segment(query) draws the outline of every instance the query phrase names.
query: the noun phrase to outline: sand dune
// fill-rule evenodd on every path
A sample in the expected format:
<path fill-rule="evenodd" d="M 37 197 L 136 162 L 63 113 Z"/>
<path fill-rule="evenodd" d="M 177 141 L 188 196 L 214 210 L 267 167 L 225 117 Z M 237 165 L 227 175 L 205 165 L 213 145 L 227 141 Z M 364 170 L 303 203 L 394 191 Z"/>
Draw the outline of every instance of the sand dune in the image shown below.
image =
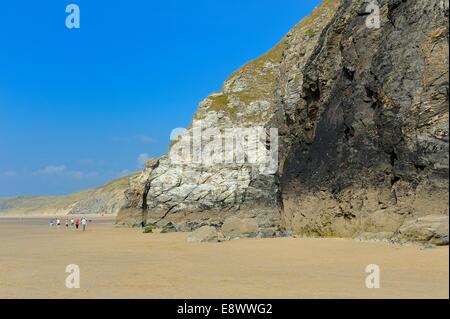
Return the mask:
<path fill-rule="evenodd" d="M 0 220 L 0 298 L 243 298 L 449 298 L 449 248 L 422 249 L 417 246 L 405 247 L 393 246 L 383 243 L 372 243 L 335 239 L 284 239 L 244 240 L 213 244 L 189 244 L 184 241 L 188 234 L 142 234 L 141 230 L 114 227 L 111 220 L 95 220 L 85 233 L 71 229 L 49 229 L 46 219 L 4 219 Z M 367 289 L 365 285 L 365 267 L 369 264 L 378 264 L 381 270 L 381 289 Z M 65 267 L 69 264 L 80 265 L 81 289 L 66 289 L 65 284 L 66 274 Z"/>

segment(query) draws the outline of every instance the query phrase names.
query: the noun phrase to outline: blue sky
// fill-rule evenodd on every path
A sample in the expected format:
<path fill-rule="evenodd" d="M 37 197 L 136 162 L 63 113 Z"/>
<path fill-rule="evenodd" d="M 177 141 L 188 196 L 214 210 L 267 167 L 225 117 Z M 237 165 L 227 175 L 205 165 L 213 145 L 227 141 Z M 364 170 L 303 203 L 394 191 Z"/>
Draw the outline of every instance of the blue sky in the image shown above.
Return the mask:
<path fill-rule="evenodd" d="M 121 175 L 141 169 L 140 159 L 162 155 L 168 148 L 170 132 L 177 127 L 187 127 L 199 102 L 209 94 L 220 89 L 224 80 L 239 67 L 270 49 L 298 22 L 319 4 L 321 0 L 264 0 L 118 1 L 89 0 L 67 1 L 54 0 L 50 1 L 6 1 L 2 3 L 0 13 L 0 196 L 33 195 L 58 195 L 98 186 Z M 80 29 L 67 30 L 65 8 L 72 2 L 80 7 Z"/>

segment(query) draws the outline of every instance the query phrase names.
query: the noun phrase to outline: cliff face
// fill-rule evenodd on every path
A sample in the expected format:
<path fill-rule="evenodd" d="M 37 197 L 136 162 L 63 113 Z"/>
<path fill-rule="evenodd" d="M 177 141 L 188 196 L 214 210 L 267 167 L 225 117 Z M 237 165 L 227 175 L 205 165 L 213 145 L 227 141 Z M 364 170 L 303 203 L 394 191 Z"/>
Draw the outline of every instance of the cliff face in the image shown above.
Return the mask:
<path fill-rule="evenodd" d="M 325 235 L 352 236 L 361 232 L 399 232 L 405 221 L 428 215 L 448 215 L 448 2 L 422 0 L 404 1 L 380 1 L 381 29 L 368 29 L 364 22 L 367 17 L 363 13 L 366 5 L 359 1 L 344 2 L 325 34 L 317 55 L 305 64 L 302 71 L 303 79 L 298 93 L 289 87 L 289 75 L 296 57 L 287 57 L 283 63 L 288 75 L 281 83 L 284 100 L 293 102 L 279 105 L 286 110 L 295 110 L 293 116 L 283 123 L 292 139 L 282 173 L 283 215 L 286 226 L 309 235 Z"/>
<path fill-rule="evenodd" d="M 408 237 L 415 225 L 424 225 L 420 231 L 430 240 L 436 238 L 427 219 L 439 227 L 448 223 L 448 1 L 408 0 L 387 0 L 378 2 L 381 25 L 376 29 L 368 20 L 368 0 L 340 1 L 328 0 L 301 22 L 270 52 L 240 69 L 229 78 L 220 92 L 211 95 L 201 102 L 192 126 L 172 146 L 172 152 L 182 144 L 184 138 L 194 135 L 198 124 L 212 136 L 229 128 L 278 128 L 278 168 L 272 172 L 262 174 L 260 165 L 251 162 L 208 165 L 201 162 L 175 164 L 169 154 L 149 163 L 142 173 L 131 180 L 126 202 L 118 217 L 119 222 L 129 222 L 169 220 L 175 222 L 179 230 L 189 230 L 205 224 L 220 225 L 226 217 L 233 215 L 255 217 L 261 228 L 280 228 L 307 235 L 332 236 L 353 236 L 368 232 Z M 208 138 L 202 141 L 202 149 L 207 148 L 211 140 L 207 133 Z M 268 149 L 276 144 L 263 138 Z M 259 136 L 248 136 L 245 141 L 262 138 Z"/>

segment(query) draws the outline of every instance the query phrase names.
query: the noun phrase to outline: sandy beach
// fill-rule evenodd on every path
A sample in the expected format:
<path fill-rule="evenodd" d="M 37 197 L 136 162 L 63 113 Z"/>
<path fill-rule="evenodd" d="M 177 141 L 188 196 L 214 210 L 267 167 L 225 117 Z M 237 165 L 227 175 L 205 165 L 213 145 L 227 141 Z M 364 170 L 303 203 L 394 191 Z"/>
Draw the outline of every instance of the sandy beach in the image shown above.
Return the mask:
<path fill-rule="evenodd" d="M 211 244 L 190 244 L 185 242 L 186 233 L 159 234 L 143 234 L 141 229 L 116 228 L 110 218 L 96 219 L 88 225 L 87 231 L 61 228 L 48 228 L 48 218 L 0 218 L 0 298 L 449 298 L 449 247 L 427 249 L 417 246 L 400 247 L 383 243 L 374 243 L 340 239 L 302 239 L 290 238 L 268 239 L 253 239 Z M 365 285 L 366 274 L 365 269 L 368 264 L 379 264 L 381 272 L 381 289 L 368 289 Z M 65 281 L 68 274 L 64 271 L 69 263 L 80 266 L 80 289 L 66 289 Z"/>

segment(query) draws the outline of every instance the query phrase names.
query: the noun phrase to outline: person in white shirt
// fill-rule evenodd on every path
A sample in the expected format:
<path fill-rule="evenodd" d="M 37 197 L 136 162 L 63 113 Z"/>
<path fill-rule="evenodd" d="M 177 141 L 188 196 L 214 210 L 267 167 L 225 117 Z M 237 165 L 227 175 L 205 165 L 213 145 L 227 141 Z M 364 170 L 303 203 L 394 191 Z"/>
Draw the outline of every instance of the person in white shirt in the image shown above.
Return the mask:
<path fill-rule="evenodd" d="M 85 231 L 87 223 L 86 217 L 85 219 L 84 216 L 81 220 L 81 223 L 83 231 Z"/>

